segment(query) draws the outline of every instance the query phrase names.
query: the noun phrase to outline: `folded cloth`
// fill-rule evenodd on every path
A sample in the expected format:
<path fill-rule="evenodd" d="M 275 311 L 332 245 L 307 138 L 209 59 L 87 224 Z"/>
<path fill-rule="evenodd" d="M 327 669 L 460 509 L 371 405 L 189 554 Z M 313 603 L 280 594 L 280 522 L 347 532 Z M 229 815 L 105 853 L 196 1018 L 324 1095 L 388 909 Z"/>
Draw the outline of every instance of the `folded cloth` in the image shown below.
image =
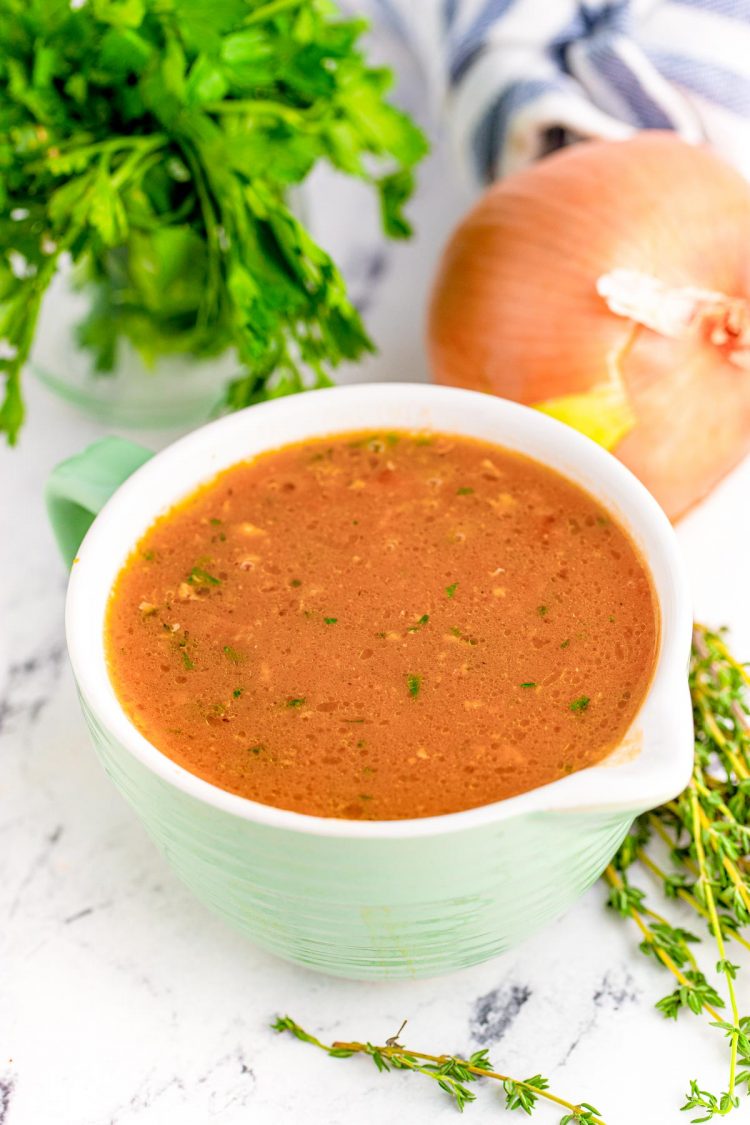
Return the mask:
<path fill-rule="evenodd" d="M 418 54 L 435 96 L 444 108 L 461 161 L 472 180 L 480 185 L 506 174 L 567 143 L 584 138 L 621 139 L 642 128 L 672 129 L 692 143 L 709 142 L 750 178 L 750 0 L 565 0 L 360 0 L 350 5 L 377 20 L 387 21 L 398 36 L 407 37 Z"/>

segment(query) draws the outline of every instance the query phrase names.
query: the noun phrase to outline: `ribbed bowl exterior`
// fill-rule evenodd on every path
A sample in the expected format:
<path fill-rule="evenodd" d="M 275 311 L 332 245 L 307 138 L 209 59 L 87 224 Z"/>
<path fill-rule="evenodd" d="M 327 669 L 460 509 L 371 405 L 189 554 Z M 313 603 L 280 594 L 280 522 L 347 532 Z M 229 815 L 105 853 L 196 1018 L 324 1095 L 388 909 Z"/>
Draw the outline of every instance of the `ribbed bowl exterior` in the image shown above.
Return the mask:
<path fill-rule="evenodd" d="M 281 829 L 257 823 L 199 801 L 151 772 L 111 736 L 82 699 L 81 704 L 103 766 L 180 877 L 199 899 L 244 932 L 254 943 L 288 960 L 329 974 L 358 979 L 416 978 L 453 971 L 495 957 L 564 912 L 598 877 L 619 845 L 636 813 L 539 812 L 443 834 L 401 839 L 344 839 Z"/>

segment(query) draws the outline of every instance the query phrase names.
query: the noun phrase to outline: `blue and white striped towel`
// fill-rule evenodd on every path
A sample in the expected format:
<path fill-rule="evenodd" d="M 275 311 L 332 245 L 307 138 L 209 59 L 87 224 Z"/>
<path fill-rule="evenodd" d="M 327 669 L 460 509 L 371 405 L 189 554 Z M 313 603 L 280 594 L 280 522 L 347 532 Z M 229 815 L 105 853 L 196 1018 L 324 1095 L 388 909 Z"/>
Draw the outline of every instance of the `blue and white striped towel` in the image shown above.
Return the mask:
<path fill-rule="evenodd" d="M 580 138 L 623 139 L 639 128 L 673 129 L 692 142 L 708 141 L 750 178 L 750 0 L 517 0 L 363 0 L 352 5 L 379 21 L 388 21 L 397 35 L 409 39 L 445 112 L 462 160 L 473 182 L 485 183 L 514 170 L 561 145 Z"/>

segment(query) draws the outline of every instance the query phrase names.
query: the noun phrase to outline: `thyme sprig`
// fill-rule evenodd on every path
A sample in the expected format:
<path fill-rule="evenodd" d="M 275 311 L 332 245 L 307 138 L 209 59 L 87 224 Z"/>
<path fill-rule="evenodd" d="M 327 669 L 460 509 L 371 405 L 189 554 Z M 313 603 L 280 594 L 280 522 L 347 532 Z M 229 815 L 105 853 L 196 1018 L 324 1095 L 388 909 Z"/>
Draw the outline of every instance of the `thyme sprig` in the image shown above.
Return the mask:
<path fill-rule="evenodd" d="M 405 1020 L 396 1034 L 386 1040 L 384 1045 L 376 1046 L 369 1042 L 341 1041 L 326 1044 L 306 1031 L 288 1015 L 276 1019 L 272 1026 L 277 1032 L 289 1032 L 301 1041 L 314 1045 L 334 1058 L 348 1058 L 358 1054 L 369 1056 L 380 1073 L 400 1069 L 420 1074 L 437 1082 L 438 1086 L 451 1098 L 460 1111 L 477 1097 L 470 1084 L 480 1079 L 488 1079 L 501 1083 L 505 1097 L 504 1108 L 510 1111 L 519 1109 L 531 1116 L 541 1099 L 565 1110 L 558 1125 L 606 1125 L 596 1108 L 588 1102 L 574 1104 L 552 1093 L 547 1079 L 538 1074 L 523 1080 L 518 1080 L 495 1070 L 485 1049 L 475 1052 L 465 1059 L 452 1055 L 435 1055 L 411 1050 L 399 1043 L 399 1038 L 406 1024 Z"/>
<path fill-rule="evenodd" d="M 683 793 L 676 799 L 637 819 L 605 875 L 610 885 L 609 906 L 635 923 L 642 936 L 641 951 L 656 958 L 674 977 L 678 987 L 655 1005 L 668 1018 L 676 1018 L 683 1008 L 708 1017 L 711 1025 L 725 1034 L 729 1050 L 727 1089 L 717 1096 L 703 1089 L 692 1079 L 682 1110 L 702 1110 L 692 1122 L 704 1122 L 740 1107 L 739 1089 L 743 1086 L 750 1096 L 750 1017 L 739 1014 L 735 982 L 740 966 L 728 957 L 727 945 L 733 942 L 750 950 L 750 942 L 743 932 L 750 922 L 750 735 L 747 669 L 730 654 L 722 633 L 695 626 L 689 679 L 695 727 L 695 757 L 692 778 Z M 716 943 L 715 975 L 723 981 L 721 994 L 699 966 L 693 947 L 702 939 L 669 921 L 647 904 L 645 892 L 633 882 L 632 875 L 639 867 L 659 886 L 666 899 L 678 899 L 691 909 Z"/>
<path fill-rule="evenodd" d="M 750 1015 L 740 1015 L 735 984 L 741 966 L 729 957 L 731 944 L 750 950 L 750 674 L 727 649 L 723 633 L 695 626 L 689 680 L 694 715 L 695 755 L 691 781 L 677 799 L 637 818 L 604 876 L 610 887 L 608 903 L 618 914 L 633 921 L 641 936 L 640 951 L 656 959 L 673 977 L 677 986 L 655 1006 L 667 1018 L 676 1019 L 683 1009 L 708 1019 L 709 1026 L 724 1034 L 728 1045 L 728 1088 L 716 1096 L 691 1079 L 682 1111 L 700 1111 L 690 1122 L 707 1122 L 739 1108 L 741 1089 L 750 1097 Z M 379 1070 L 410 1070 L 435 1080 L 461 1110 L 477 1096 L 469 1084 L 481 1078 L 502 1083 L 506 1109 L 532 1113 L 542 1099 L 566 1110 L 559 1125 L 603 1125 L 598 1111 L 588 1103 L 573 1104 L 551 1093 L 547 1080 L 539 1074 L 521 1081 L 494 1070 L 485 1049 L 463 1059 L 453 1055 L 432 1055 L 407 1049 L 397 1041 L 404 1027 L 382 1046 L 359 1042 L 322 1043 L 287 1016 L 279 1018 L 273 1026 L 338 1057 L 369 1055 Z M 632 876 L 638 869 L 657 885 L 667 900 L 680 901 L 694 913 L 699 928 L 707 931 L 717 948 L 714 966 L 700 966 L 697 954 L 702 938 L 656 911 Z"/>

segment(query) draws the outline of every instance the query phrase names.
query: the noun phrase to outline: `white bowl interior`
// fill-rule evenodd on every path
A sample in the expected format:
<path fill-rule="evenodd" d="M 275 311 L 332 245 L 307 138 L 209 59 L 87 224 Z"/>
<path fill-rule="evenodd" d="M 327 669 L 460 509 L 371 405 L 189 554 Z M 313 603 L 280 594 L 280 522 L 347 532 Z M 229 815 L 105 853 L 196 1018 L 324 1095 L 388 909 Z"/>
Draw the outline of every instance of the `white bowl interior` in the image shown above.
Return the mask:
<path fill-rule="evenodd" d="M 70 581 L 66 617 L 70 656 L 79 687 L 89 705 L 117 740 L 160 776 L 202 800 L 240 816 L 295 830 L 350 836 L 401 836 L 445 831 L 532 811 L 575 809 L 643 810 L 673 796 L 688 780 L 692 757 L 692 740 L 685 671 L 689 653 L 692 617 L 688 588 L 674 532 L 662 510 L 632 474 L 596 444 L 566 426 L 529 408 L 475 392 L 418 384 L 365 384 L 319 391 L 260 404 L 199 429 L 166 449 L 127 480 L 102 510 L 82 544 Z M 274 808 L 228 793 L 192 775 L 166 757 L 137 731 L 120 707 L 107 672 L 103 644 L 104 616 L 110 589 L 131 548 L 157 516 L 222 469 L 269 449 L 306 438 L 365 428 L 380 429 L 421 428 L 473 436 L 524 453 L 560 471 L 599 499 L 627 528 L 648 564 L 659 601 L 661 617 L 660 651 L 651 688 L 621 747 L 599 764 L 517 797 L 460 813 L 405 821 L 359 822 L 313 817 Z"/>

